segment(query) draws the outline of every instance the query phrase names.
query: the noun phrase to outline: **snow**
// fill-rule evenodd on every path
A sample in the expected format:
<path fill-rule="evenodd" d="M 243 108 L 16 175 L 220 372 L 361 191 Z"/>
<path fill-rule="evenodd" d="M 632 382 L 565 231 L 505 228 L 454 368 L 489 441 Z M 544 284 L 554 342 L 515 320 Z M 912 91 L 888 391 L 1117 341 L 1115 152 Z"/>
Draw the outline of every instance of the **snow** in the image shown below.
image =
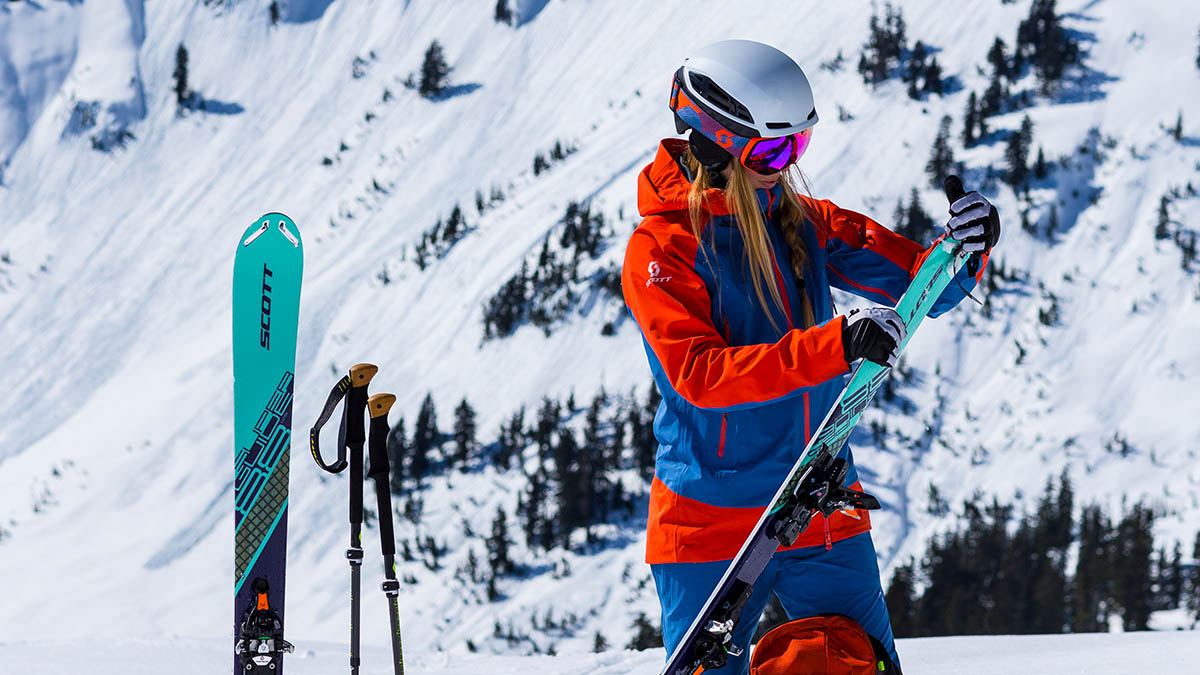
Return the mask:
<path fill-rule="evenodd" d="M 1139 632 L 1116 634 L 1084 634 L 1053 636 L 971 636 L 899 640 L 898 645 L 906 671 L 928 675 L 1006 675 L 1017 672 L 1090 673 L 1184 673 L 1194 664 L 1195 632 Z M 207 675 L 229 668 L 229 653 L 224 641 L 183 639 L 167 641 L 151 637 L 138 640 L 0 643 L 0 658 L 9 671 L 26 675 L 73 675 L 77 673 L 134 675 L 163 673 L 163 661 L 169 658 L 174 675 Z M 405 657 L 405 672 L 411 675 L 456 675 L 541 673 L 551 675 L 653 675 L 660 670 L 664 657 L 658 652 L 611 651 L 604 653 L 566 657 L 435 653 Z M 319 642 L 305 644 L 285 660 L 286 672 L 292 675 L 316 675 L 347 670 L 348 652 L 345 645 Z M 362 653 L 361 675 L 391 675 L 390 652 L 387 648 L 365 647 Z"/>
<path fill-rule="evenodd" d="M 920 170 L 943 113 L 960 122 L 967 95 L 987 85 L 984 55 L 997 33 L 1010 45 L 1029 3 L 988 3 L 957 13 L 932 0 L 903 2 L 910 37 L 939 47 L 938 60 L 962 87 L 942 98 L 911 102 L 896 80 L 871 90 L 853 70 L 871 9 L 867 3 L 828 3 L 799 10 L 784 0 L 711 12 L 682 11 L 682 3 L 519 2 L 519 27 L 494 24 L 491 4 L 458 0 L 288 1 L 280 26 L 270 27 L 265 2 L 0 1 L 0 444 L 0 671 L 79 672 L 94 665 L 135 673 L 149 652 L 207 672 L 227 667 L 232 511 L 229 297 L 233 241 L 261 212 L 285 211 L 301 226 L 307 255 L 299 341 L 289 544 L 288 638 L 315 654 L 289 660 L 290 672 L 326 672 L 338 665 L 347 623 L 345 484 L 308 466 L 302 435 L 338 374 L 360 360 L 382 366 L 372 391 L 393 391 L 410 430 L 422 398 L 431 390 L 444 428 L 464 395 L 476 407 L 484 440 L 522 403 L 529 421 L 543 395 L 644 392 L 649 379 L 637 326 L 619 320 L 615 337 L 600 336 L 601 325 L 625 314 L 613 300 L 587 302 L 548 338 L 529 325 L 508 339 L 482 342 L 481 305 L 542 243 L 570 200 L 588 199 L 614 229 L 593 269 L 618 262 L 635 221 L 635 175 L 673 128 L 664 104 L 669 75 L 693 45 L 739 36 L 778 44 L 807 67 L 823 118 L 803 165 L 817 195 L 887 221 L 897 200 L 917 185 L 926 210 L 939 218 L 945 201 Z M 1200 289 L 1196 273 L 1181 270 L 1176 246 L 1152 238 L 1159 197 L 1173 186 L 1200 185 L 1200 89 L 1193 57 L 1200 12 L 1189 2 L 1109 3 L 1071 0 L 1057 6 L 1086 38 L 1088 72 L 1066 97 L 993 118 L 992 129 L 1014 130 L 1027 112 L 1048 159 L 1070 164 L 1033 188 L 1032 222 L 1044 222 L 1055 199 L 1062 226 L 1051 243 L 1020 230 L 1016 195 L 1000 184 L 990 192 L 1006 223 L 995 259 L 1030 276 L 994 295 L 992 320 L 970 304 L 924 326 L 905 357 L 914 381 L 900 390 L 915 411 L 870 410 L 864 423 L 887 422 L 881 449 L 863 432 L 854 437 L 859 472 L 887 509 L 872 520 L 885 576 L 954 522 L 925 509 L 931 482 L 953 508 L 977 491 L 1031 505 L 1048 477 L 1068 469 L 1080 502 L 1101 501 L 1113 512 L 1142 497 L 1157 505 L 1159 543 L 1191 542 L 1200 526 L 1200 420 L 1195 416 Z M 534 555 L 521 541 L 513 550 L 528 574 L 504 579 L 495 604 L 453 574 L 480 541 L 462 539 L 463 524 L 487 533 L 497 506 L 507 510 L 515 539 L 520 470 L 477 469 L 430 482 L 422 527 L 398 520 L 401 541 L 431 535 L 448 548 L 440 571 L 402 562 L 399 572 L 417 578 L 400 596 L 411 663 L 430 672 L 516 671 L 615 672 L 654 667 L 659 654 L 589 653 L 598 630 L 618 649 L 628 641 L 632 616 L 659 611 L 642 557 L 644 511 L 603 527 L 601 545 Z M 901 643 L 907 661 L 953 672 L 976 650 L 1013 670 L 1033 659 L 1088 659 L 1095 650 L 1127 673 L 1184 651 L 1190 633 L 914 641 Z M 458 202 L 476 229 L 422 273 L 412 262 L 413 244 Z M 435 37 L 444 45 L 456 87 L 442 101 L 426 101 L 401 85 Z M 387 644 L 375 529 L 366 531 L 364 642 Z M 190 51 L 190 84 L 208 108 L 177 115 L 171 76 L 181 42 Z M 1001 139 L 965 150 L 954 140 L 971 186 L 987 163 L 1003 166 Z M 579 151 L 535 179 L 529 166 L 560 139 Z M 1171 218 L 1195 230 L 1200 198 L 1174 200 Z M 495 185 L 507 198 L 481 216 L 474 213 L 474 193 Z M 1059 298 L 1060 323 L 1043 327 L 1036 316 L 1049 303 L 1038 284 Z M 513 645 L 491 637 L 496 622 L 531 636 Z M 546 613 L 580 620 L 574 630 L 541 629 Z M 1104 158 L 1078 152 L 1098 127 Z M 1127 458 L 1103 448 L 1116 434 L 1134 448 Z M 818 68 L 841 49 L 848 63 L 839 73 Z M 92 143 L 124 132 L 133 136 L 103 152 Z M 1182 143 L 1163 132 L 1185 110 Z M 1156 628 L 1190 627 L 1186 618 L 1166 617 Z M 534 647 L 564 656 L 520 658 Z M 366 61 L 364 76 L 351 77 L 355 56 Z M 855 117 L 838 122 L 838 105 Z"/>

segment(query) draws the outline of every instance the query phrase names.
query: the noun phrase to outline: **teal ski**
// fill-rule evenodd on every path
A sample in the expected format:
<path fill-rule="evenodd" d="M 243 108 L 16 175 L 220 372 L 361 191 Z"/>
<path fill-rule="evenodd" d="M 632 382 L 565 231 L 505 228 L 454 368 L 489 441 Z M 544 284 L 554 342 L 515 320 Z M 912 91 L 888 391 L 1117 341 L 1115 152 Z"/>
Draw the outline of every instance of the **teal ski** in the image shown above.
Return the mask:
<path fill-rule="evenodd" d="M 232 307 L 233 311 L 235 552 L 234 595 L 235 673 L 282 675 L 282 654 L 293 650 L 283 637 L 288 489 L 296 342 L 303 263 L 303 251 L 299 231 L 290 217 L 271 212 L 255 221 L 238 240 L 234 268 Z"/>

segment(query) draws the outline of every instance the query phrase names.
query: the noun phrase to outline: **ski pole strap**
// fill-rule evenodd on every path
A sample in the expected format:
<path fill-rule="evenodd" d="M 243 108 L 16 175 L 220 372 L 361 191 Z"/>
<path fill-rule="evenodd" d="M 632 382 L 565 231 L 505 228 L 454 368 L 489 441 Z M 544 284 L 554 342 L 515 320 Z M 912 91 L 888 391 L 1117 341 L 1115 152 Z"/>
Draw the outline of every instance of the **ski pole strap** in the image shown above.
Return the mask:
<path fill-rule="evenodd" d="M 349 391 L 351 387 L 352 380 L 350 375 L 345 375 L 335 386 L 328 396 L 325 406 L 310 432 L 310 449 L 314 460 L 320 468 L 328 472 L 336 474 L 342 472 L 347 466 L 345 437 L 346 419 L 344 407 L 339 430 L 337 460 L 332 464 L 328 464 L 323 461 L 319 447 L 319 436 L 321 428 L 328 422 L 333 413 Z"/>
<path fill-rule="evenodd" d="M 319 434 L 322 427 L 327 423 L 338 406 L 353 389 L 363 389 L 362 396 L 356 400 L 366 402 L 365 389 L 373 377 L 378 371 L 378 367 L 372 364 L 361 363 L 351 367 L 349 374 L 340 379 L 328 396 L 325 406 L 310 432 L 310 450 L 317 465 L 325 471 L 336 474 L 341 472 L 348 466 L 347 453 L 347 446 L 356 440 L 361 444 L 362 438 L 347 438 L 348 415 L 356 413 L 361 416 L 362 412 L 361 406 L 355 411 L 349 411 L 349 405 L 343 407 L 342 416 L 339 428 L 337 460 L 331 464 L 327 464 L 322 458 L 319 447 Z M 350 435 L 357 437 L 363 435 L 361 431 Z"/>

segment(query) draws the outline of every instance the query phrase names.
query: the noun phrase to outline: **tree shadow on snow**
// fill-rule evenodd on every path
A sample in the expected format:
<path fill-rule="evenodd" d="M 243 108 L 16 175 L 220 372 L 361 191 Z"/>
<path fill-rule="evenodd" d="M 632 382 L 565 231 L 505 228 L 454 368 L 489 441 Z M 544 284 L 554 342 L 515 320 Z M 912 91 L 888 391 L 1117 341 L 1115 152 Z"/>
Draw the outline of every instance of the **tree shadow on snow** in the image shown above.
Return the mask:
<path fill-rule="evenodd" d="M 228 102 L 212 99 L 199 98 L 192 106 L 192 109 L 208 113 L 226 115 L 232 115 L 244 112 L 244 108 L 240 104 L 233 102 Z"/>
<path fill-rule="evenodd" d="M 304 23 L 320 19 L 334 0 L 289 0 L 284 11 L 283 20 L 290 23 Z"/>
<path fill-rule="evenodd" d="M 1053 98 L 1054 103 L 1072 103 L 1091 102 L 1103 99 L 1107 96 L 1106 85 L 1119 79 L 1106 73 L 1089 68 L 1084 64 L 1076 74 L 1063 80 Z"/>
<path fill-rule="evenodd" d="M 532 22 L 548 4 L 550 0 L 523 0 L 518 3 L 519 9 L 519 14 L 517 24 L 518 27 Z"/>
<path fill-rule="evenodd" d="M 469 94 L 483 87 L 478 83 L 467 83 L 465 84 L 453 85 L 445 87 L 440 93 L 430 98 L 434 101 L 444 101 L 456 97 Z"/>

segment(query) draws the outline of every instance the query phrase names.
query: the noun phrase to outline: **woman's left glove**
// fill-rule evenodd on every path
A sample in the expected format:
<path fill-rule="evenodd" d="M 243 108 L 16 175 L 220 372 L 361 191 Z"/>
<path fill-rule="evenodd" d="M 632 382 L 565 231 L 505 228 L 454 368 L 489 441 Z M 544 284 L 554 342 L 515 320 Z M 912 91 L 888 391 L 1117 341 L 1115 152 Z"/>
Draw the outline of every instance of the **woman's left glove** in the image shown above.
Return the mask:
<path fill-rule="evenodd" d="M 844 353 L 847 364 L 863 357 L 883 367 L 894 367 L 897 361 L 899 350 L 907 334 L 907 329 L 902 319 L 894 309 L 889 307 L 870 307 L 863 309 L 853 309 L 845 316 L 842 336 Z"/>
<path fill-rule="evenodd" d="M 951 217 L 946 226 L 947 237 L 962 243 L 962 249 L 968 252 L 988 252 L 998 241 L 1001 229 L 997 210 L 986 198 L 976 191 L 971 191 L 951 203 L 950 210 Z"/>

